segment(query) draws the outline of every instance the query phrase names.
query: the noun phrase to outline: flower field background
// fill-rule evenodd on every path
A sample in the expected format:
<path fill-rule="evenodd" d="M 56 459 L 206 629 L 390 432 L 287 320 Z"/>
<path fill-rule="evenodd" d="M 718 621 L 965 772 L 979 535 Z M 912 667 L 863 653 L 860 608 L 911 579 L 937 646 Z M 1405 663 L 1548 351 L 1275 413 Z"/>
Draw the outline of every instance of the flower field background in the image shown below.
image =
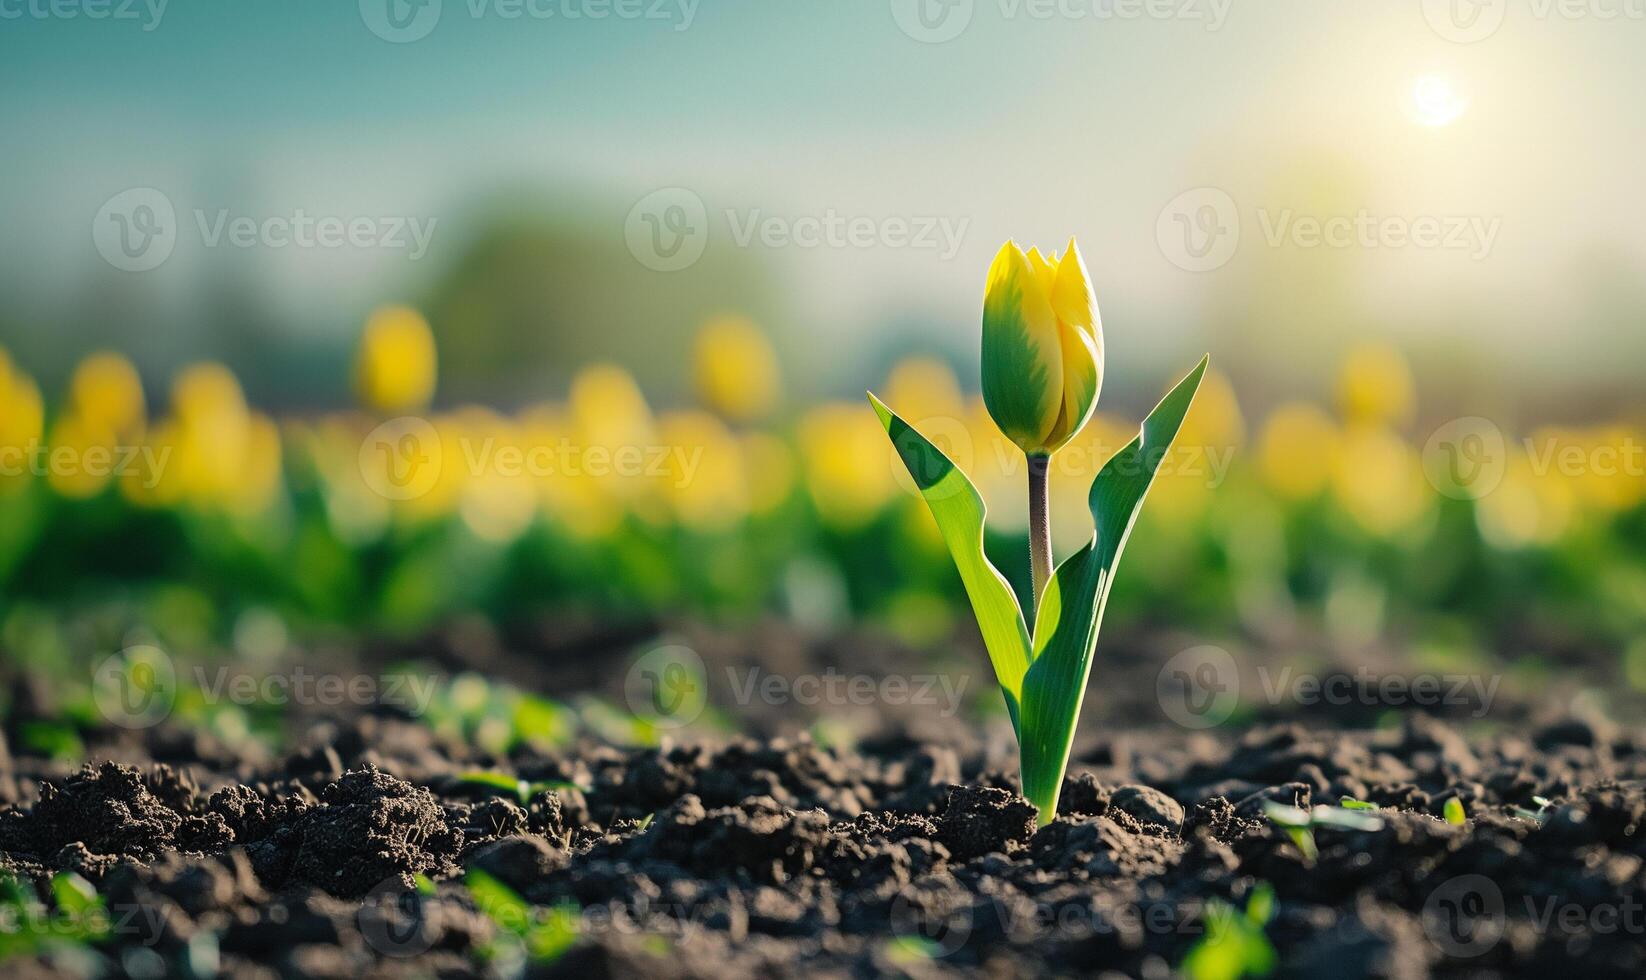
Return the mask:
<path fill-rule="evenodd" d="M 568 389 L 510 411 L 440 401 L 435 340 L 417 311 L 390 306 L 371 316 L 358 343 L 355 410 L 274 416 L 248 404 L 233 373 L 218 363 L 193 364 L 170 378 L 143 378 L 116 352 L 87 356 L 61 391 L 43 391 L 24 365 L 0 356 L 0 642 L 27 669 L 83 686 L 91 656 L 144 640 L 187 655 L 257 651 L 323 636 L 411 637 L 469 616 L 520 624 L 573 615 L 608 621 L 674 615 L 736 625 L 776 617 L 821 635 L 861 623 L 910 647 L 940 652 L 976 636 L 938 534 L 865 402 L 784 403 L 783 366 L 757 325 L 734 316 L 704 323 L 693 348 L 691 404 L 654 405 L 623 368 L 607 362 L 581 367 Z M 1210 374 L 1134 533 L 1161 546 L 1135 546 L 1108 613 L 1109 626 L 1134 636 L 1169 630 L 1171 636 L 1306 657 L 1394 648 L 1414 668 L 1504 671 L 1531 688 L 1577 676 L 1619 707 L 1646 691 L 1646 481 L 1639 476 L 1640 415 L 1586 428 L 1533 427 L 1484 450 L 1453 423 L 1420 422 L 1421 395 L 1398 351 L 1365 346 L 1340 364 L 1332 403 L 1288 402 L 1257 413 L 1223 375 Z M 919 358 L 900 361 L 876 390 L 977 479 L 991 510 L 989 552 L 1024 594 L 1023 460 L 946 363 Z M 1060 555 L 1090 532 L 1081 495 L 1099 466 L 1136 433 L 1136 420 L 1101 413 L 1053 462 L 1054 540 Z"/>

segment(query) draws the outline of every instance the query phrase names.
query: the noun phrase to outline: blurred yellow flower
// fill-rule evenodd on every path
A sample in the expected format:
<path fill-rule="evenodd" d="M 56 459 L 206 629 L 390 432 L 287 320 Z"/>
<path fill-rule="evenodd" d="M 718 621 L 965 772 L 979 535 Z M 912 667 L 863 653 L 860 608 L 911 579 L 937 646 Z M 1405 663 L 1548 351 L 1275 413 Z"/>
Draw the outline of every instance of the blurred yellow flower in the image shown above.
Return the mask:
<path fill-rule="evenodd" d="M 964 459 L 954 460 L 972 479 L 988 510 L 989 522 L 1002 529 L 1017 530 L 1027 526 L 1025 487 L 1026 462 L 1022 453 L 1000 430 L 993 420 L 981 395 L 975 394 L 966 398 L 961 416 L 961 430 L 970 449 L 970 462 Z M 945 433 L 932 431 L 929 425 L 920 430 L 941 449 L 947 449 L 941 441 Z"/>
<path fill-rule="evenodd" d="M 0 490 L 26 485 L 33 472 L 32 454 L 38 450 L 43 433 L 44 407 L 40 392 L 33 380 L 12 367 L 4 352 L 0 349 Z"/>
<path fill-rule="evenodd" d="M 628 446 L 643 446 L 654 441 L 653 415 L 643 394 L 631 375 L 624 368 L 606 363 L 588 366 L 578 372 L 571 385 L 569 403 L 572 419 L 584 444 L 614 450 Z"/>
<path fill-rule="evenodd" d="M 936 417 L 958 420 L 965 411 L 964 401 L 956 375 L 947 364 L 934 358 L 916 357 L 902 360 L 892 369 L 885 386 L 887 403 L 897 405 L 900 415 L 919 429 L 923 421 Z"/>
<path fill-rule="evenodd" d="M 743 435 L 740 440 L 744 461 L 743 465 L 749 481 L 749 501 L 752 512 L 757 516 L 767 516 L 779 510 L 790 498 L 794 490 L 795 466 L 794 454 L 787 443 L 768 432 L 754 432 Z"/>
<path fill-rule="evenodd" d="M 807 489 L 821 519 L 829 526 L 844 530 L 858 529 L 872 520 L 896 489 L 892 466 L 899 465 L 872 410 L 865 404 L 831 402 L 816 406 L 801 417 L 798 440 L 804 462 Z"/>
<path fill-rule="evenodd" d="M 1587 505 L 1601 513 L 1616 513 L 1631 509 L 1646 499 L 1645 445 L 1640 434 L 1623 425 L 1608 425 L 1577 433 L 1575 442 L 1582 452 L 1577 487 Z"/>
<path fill-rule="evenodd" d="M 1203 514 L 1212 501 L 1215 489 L 1226 479 L 1245 440 L 1245 422 L 1234 388 L 1226 376 L 1215 370 L 1207 370 L 1177 438 L 1162 461 L 1150 498 L 1162 526 L 1183 527 Z"/>
<path fill-rule="evenodd" d="M 606 493 L 619 497 L 631 512 L 648 519 L 656 517 L 655 480 L 645 478 L 648 459 L 659 450 L 653 415 L 641 390 L 627 371 L 614 364 L 595 364 L 580 370 L 572 382 L 569 401 L 576 451 L 572 460 L 573 477 L 592 481 Z"/>
<path fill-rule="evenodd" d="M 97 495 L 109 484 L 120 461 L 113 432 L 95 422 L 84 419 L 73 413 L 64 413 L 53 423 L 48 440 L 47 459 L 48 483 L 58 494 L 71 499 L 86 499 Z"/>
<path fill-rule="evenodd" d="M 697 335 L 694 351 L 694 377 L 699 396 L 708 407 L 734 421 L 751 421 L 768 415 L 776 404 L 780 393 L 780 373 L 776 355 L 767 339 L 751 321 L 739 316 L 722 316 L 709 320 Z"/>
<path fill-rule="evenodd" d="M 668 449 L 661 486 L 678 521 L 689 529 L 705 532 L 725 531 L 747 518 L 749 509 L 748 483 L 741 446 L 718 418 L 705 412 L 684 411 L 664 414 L 659 421 L 660 442 Z"/>
<path fill-rule="evenodd" d="M 622 503 L 603 489 L 600 483 L 575 467 L 584 448 L 574 440 L 575 427 L 567 409 L 559 404 L 543 403 L 529 408 L 521 414 L 520 423 L 524 443 L 552 456 L 552 471 L 534 481 L 542 512 L 561 532 L 583 540 L 595 540 L 609 536 L 621 527 L 624 511 Z"/>
<path fill-rule="evenodd" d="M 416 438 L 438 444 L 423 446 L 420 441 L 414 448 L 435 468 L 417 484 L 418 492 L 396 503 L 396 518 L 413 522 L 431 521 L 458 514 L 464 502 L 466 487 L 471 477 L 470 459 L 481 450 L 488 430 L 497 420 L 497 415 L 489 410 L 469 406 L 428 419 L 433 434 L 425 432 Z M 399 461 L 385 460 L 385 465 L 400 465 Z M 496 441 L 498 433 L 493 429 L 489 432 Z"/>
<path fill-rule="evenodd" d="M 1481 496 L 1476 503 L 1476 520 L 1482 535 L 1489 543 L 1503 550 L 1512 550 L 1530 546 L 1552 544 L 1570 529 L 1577 509 L 1577 497 L 1571 482 L 1552 474 L 1538 475 L 1529 457 L 1519 449 L 1511 449 L 1506 460 L 1503 479 L 1492 491 Z"/>
<path fill-rule="evenodd" d="M 176 466 L 184 495 L 200 504 L 223 503 L 234 498 L 246 458 L 251 429 L 250 416 L 238 380 L 225 366 L 210 362 L 188 366 L 175 378 L 170 398 L 177 425 L 178 444 L 169 465 Z"/>
<path fill-rule="evenodd" d="M 1052 535 L 1054 550 L 1065 553 L 1084 544 L 1094 531 L 1088 499 L 1092 483 L 1104 464 L 1138 435 L 1138 426 L 1105 412 L 1095 412 L 1085 427 L 1052 459 L 1050 486 Z M 1016 484 L 1023 479 L 1020 473 Z"/>
<path fill-rule="evenodd" d="M 1338 384 L 1338 402 L 1344 421 L 1350 424 L 1385 425 L 1398 428 L 1410 424 L 1415 416 L 1416 405 L 1415 386 L 1406 357 L 1397 349 L 1385 343 L 1357 347 L 1347 355 L 1340 369 Z"/>
<path fill-rule="evenodd" d="M 1367 531 L 1383 536 L 1390 536 L 1411 526 L 1428 512 L 1435 498 L 1422 470 L 1418 453 L 1397 434 L 1382 426 L 1360 425 L 1347 427 L 1333 459 L 1333 487 L 1336 498 L 1343 509 Z"/>
<path fill-rule="evenodd" d="M 272 419 L 260 413 L 252 413 L 249 418 L 240 471 L 241 475 L 225 502 L 235 512 L 248 516 L 264 513 L 279 499 L 283 486 L 283 445 L 279 428 Z"/>
<path fill-rule="evenodd" d="M 106 430 L 119 440 L 134 440 L 139 437 L 145 422 L 145 396 L 138 372 L 126 358 L 117 353 L 104 351 L 90 355 L 77 366 L 70 380 L 69 399 L 71 410 L 89 426 Z"/>
<path fill-rule="evenodd" d="M 438 359 L 434 338 L 426 320 L 418 311 L 406 306 L 394 305 L 380 308 L 371 314 L 366 324 L 356 360 L 355 379 L 357 393 L 366 407 L 381 413 L 415 412 L 428 405 L 436 388 Z"/>
<path fill-rule="evenodd" d="M 1277 408 L 1266 421 L 1259 441 L 1258 462 L 1265 484 L 1285 500 L 1298 501 L 1313 498 L 1323 491 L 1331 478 L 1333 454 L 1337 449 L 1338 428 L 1324 412 L 1312 404 L 1295 402 Z"/>
<path fill-rule="evenodd" d="M 182 501 L 186 491 L 180 463 L 180 449 L 183 443 L 181 427 L 174 419 L 163 419 L 148 427 L 145 436 L 143 450 L 135 465 L 121 473 L 120 490 L 126 499 L 140 506 L 155 508 L 174 506 Z"/>

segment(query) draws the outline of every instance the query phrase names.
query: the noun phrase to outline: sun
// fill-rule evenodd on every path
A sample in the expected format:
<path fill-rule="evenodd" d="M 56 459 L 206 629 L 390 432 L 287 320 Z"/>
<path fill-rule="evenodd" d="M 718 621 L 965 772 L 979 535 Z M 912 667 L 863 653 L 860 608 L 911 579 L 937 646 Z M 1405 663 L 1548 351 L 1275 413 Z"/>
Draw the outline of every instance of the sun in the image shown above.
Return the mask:
<path fill-rule="evenodd" d="M 1462 116 L 1469 106 L 1469 100 L 1461 94 L 1451 80 L 1444 76 L 1436 74 L 1427 74 L 1415 79 L 1410 98 L 1410 110 L 1416 121 L 1425 126 L 1436 128 L 1447 126 Z"/>

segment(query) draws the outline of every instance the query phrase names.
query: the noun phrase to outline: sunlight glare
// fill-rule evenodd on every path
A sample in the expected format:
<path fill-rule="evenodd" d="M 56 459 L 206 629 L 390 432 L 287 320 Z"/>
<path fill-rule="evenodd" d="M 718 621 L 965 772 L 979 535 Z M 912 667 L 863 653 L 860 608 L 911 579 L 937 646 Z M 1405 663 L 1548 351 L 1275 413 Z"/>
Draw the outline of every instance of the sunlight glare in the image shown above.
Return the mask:
<path fill-rule="evenodd" d="M 1433 128 L 1446 126 L 1458 119 L 1468 108 L 1469 100 L 1460 94 L 1449 78 L 1429 73 L 1418 78 L 1414 84 L 1411 95 L 1411 109 L 1416 120 L 1423 125 Z"/>

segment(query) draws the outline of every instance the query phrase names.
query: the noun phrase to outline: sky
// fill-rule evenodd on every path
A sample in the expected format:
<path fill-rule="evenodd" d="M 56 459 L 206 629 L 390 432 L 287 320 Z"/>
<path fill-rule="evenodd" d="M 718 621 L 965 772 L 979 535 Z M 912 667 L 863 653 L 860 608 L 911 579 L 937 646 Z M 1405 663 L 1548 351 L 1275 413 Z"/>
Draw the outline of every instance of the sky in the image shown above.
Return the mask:
<path fill-rule="evenodd" d="M 197 321 L 222 277 L 246 287 L 298 344 L 344 336 L 372 304 L 409 294 L 460 256 L 478 203 L 505 188 L 578 201 L 593 244 L 627 246 L 632 275 L 667 290 L 710 263 L 662 270 L 644 241 L 688 225 L 704 252 L 754 253 L 788 298 L 778 330 L 828 352 L 825 386 L 853 383 L 854 358 L 885 350 L 890 329 L 962 359 L 973 354 L 983 271 L 1004 238 L 1058 249 L 1076 235 L 1096 283 L 1112 345 L 1148 364 L 1208 347 L 1257 372 L 1255 350 L 1275 351 L 1281 382 L 1306 390 L 1331 354 L 1368 335 L 1433 353 L 1448 370 L 1478 359 L 1506 379 L 1623 379 L 1625 355 L 1643 353 L 1646 186 L 1637 176 L 1646 140 L 1646 2 L 1544 0 L 534 0 L 56 0 L 0 0 L 0 124 L 8 167 L 0 191 L 0 312 L 12 330 L 51 330 L 92 293 L 146 311 L 143 342 L 184 353 L 195 335 L 165 336 L 165 324 Z M 131 189 L 157 189 L 177 214 L 176 249 L 154 270 L 115 269 L 101 254 L 95 228 L 115 229 L 105 205 Z M 376 221 L 358 246 L 274 245 L 263 223 L 298 215 Z M 223 236 L 237 217 L 260 225 L 244 248 Z M 392 229 L 434 222 L 425 250 Z"/>

